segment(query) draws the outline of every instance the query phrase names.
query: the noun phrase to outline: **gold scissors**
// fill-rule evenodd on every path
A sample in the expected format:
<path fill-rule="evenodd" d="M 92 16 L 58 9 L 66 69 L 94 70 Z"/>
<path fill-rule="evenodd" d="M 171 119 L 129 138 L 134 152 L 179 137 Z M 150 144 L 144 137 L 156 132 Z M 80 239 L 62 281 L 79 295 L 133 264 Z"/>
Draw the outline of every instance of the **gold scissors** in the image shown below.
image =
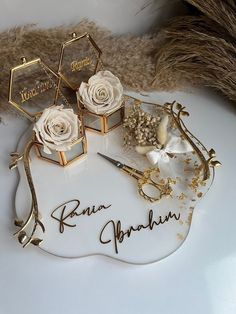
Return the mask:
<path fill-rule="evenodd" d="M 143 172 L 124 164 L 105 155 L 98 152 L 97 154 L 104 158 L 110 162 L 118 168 L 137 180 L 139 194 L 146 200 L 152 202 L 158 201 L 164 196 L 168 196 L 171 194 L 172 190 L 169 183 L 169 179 L 165 180 L 164 179 L 160 180 L 159 177 L 160 172 L 159 168 L 152 169 L 148 169 Z"/>

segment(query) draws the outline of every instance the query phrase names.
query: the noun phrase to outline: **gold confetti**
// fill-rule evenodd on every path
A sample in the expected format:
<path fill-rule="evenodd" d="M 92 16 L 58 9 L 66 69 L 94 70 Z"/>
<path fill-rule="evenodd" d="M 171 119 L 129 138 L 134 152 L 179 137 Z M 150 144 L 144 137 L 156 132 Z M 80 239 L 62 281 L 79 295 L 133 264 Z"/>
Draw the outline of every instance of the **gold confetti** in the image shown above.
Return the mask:
<path fill-rule="evenodd" d="M 177 232 L 177 236 L 179 240 L 183 240 L 184 238 L 184 236 L 182 234 L 178 233 Z"/>
<path fill-rule="evenodd" d="M 178 197 L 179 200 L 182 200 L 188 197 L 182 192 Z"/>

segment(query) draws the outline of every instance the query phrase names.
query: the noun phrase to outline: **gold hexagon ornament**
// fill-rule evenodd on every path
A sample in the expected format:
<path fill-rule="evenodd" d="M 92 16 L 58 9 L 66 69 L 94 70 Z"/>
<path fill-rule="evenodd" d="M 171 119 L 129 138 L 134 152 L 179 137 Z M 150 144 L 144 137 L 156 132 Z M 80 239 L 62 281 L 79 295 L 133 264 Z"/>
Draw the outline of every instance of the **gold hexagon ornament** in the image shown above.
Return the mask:
<path fill-rule="evenodd" d="M 83 122 L 86 130 L 103 135 L 111 131 L 117 127 L 121 125 L 124 117 L 124 104 L 119 108 L 113 112 L 109 114 L 101 114 L 103 115 L 96 114 L 84 108 L 84 107 L 78 99 L 79 106 L 82 112 L 83 116 Z"/>
<path fill-rule="evenodd" d="M 26 58 L 22 57 L 22 64 L 15 67 L 10 70 L 10 74 L 9 95 L 8 99 L 10 104 L 11 104 L 19 111 L 25 116 L 32 121 L 34 121 L 36 116 L 44 109 L 50 107 L 56 103 L 57 95 L 57 91 L 58 77 L 56 73 L 38 58 L 27 62 Z M 62 99 L 59 100 L 63 103 Z"/>
<path fill-rule="evenodd" d="M 74 32 L 71 39 L 63 43 L 61 47 L 60 62 L 59 60 L 58 74 L 60 78 L 60 85 L 64 83 L 75 92 L 81 83 L 83 81 L 87 82 L 89 78 L 102 68 L 101 57 L 102 53 L 98 46 L 93 39 L 90 34 L 86 33 L 78 37 Z"/>
<path fill-rule="evenodd" d="M 101 60 L 101 56 L 102 52 L 94 40 L 88 32 L 78 37 L 76 33 L 72 33 L 72 38 L 62 44 L 58 73 L 60 78 L 59 83 L 60 89 L 64 85 L 77 92 L 77 102 L 83 116 L 83 119 L 86 130 L 101 134 L 105 134 L 112 130 L 121 124 L 123 120 L 124 112 L 123 106 L 111 113 L 107 115 L 106 114 L 100 115 L 91 112 L 85 109 L 81 103 L 79 98 L 78 91 L 81 82 L 87 82 L 89 78 L 103 68 Z"/>
<path fill-rule="evenodd" d="M 61 92 L 58 86 L 59 76 L 39 58 L 27 62 L 26 58 L 22 58 L 22 64 L 15 67 L 10 70 L 9 95 L 8 99 L 10 104 L 12 105 L 28 119 L 34 122 L 41 114 L 44 109 L 54 105 L 63 105 L 66 107 L 70 106 L 70 105 L 65 97 Z M 73 143 L 71 149 L 65 152 L 61 151 L 54 151 L 50 154 L 46 154 L 43 149 L 43 145 L 41 144 L 35 139 L 35 147 L 38 157 L 44 160 L 63 166 L 65 166 L 82 157 L 87 153 L 87 145 L 83 123 L 80 123 L 78 139 Z M 80 115 L 79 118 L 82 122 L 82 118 Z"/>

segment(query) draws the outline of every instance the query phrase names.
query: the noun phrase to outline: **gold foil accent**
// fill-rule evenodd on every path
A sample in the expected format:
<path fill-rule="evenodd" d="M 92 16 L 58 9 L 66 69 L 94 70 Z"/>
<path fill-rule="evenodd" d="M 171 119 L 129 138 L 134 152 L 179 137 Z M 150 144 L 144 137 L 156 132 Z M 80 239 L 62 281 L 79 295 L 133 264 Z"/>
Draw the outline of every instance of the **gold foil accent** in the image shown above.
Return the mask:
<path fill-rule="evenodd" d="M 87 57 L 81 60 L 76 60 L 71 62 L 71 71 L 73 72 L 77 71 L 81 71 L 81 69 L 91 64 L 93 62 Z"/>
<path fill-rule="evenodd" d="M 182 241 L 184 238 L 184 236 L 182 234 L 178 233 L 177 234 L 177 238 Z"/>
<path fill-rule="evenodd" d="M 165 105 L 166 111 L 170 114 L 173 119 L 174 125 L 177 127 L 184 139 L 188 141 L 189 143 L 193 148 L 195 152 L 198 156 L 202 164 L 203 180 L 204 181 L 208 180 L 210 176 L 210 167 L 214 167 L 222 164 L 218 161 L 213 160 L 215 156 L 215 151 L 211 148 L 208 152 L 207 150 L 199 140 L 188 130 L 183 121 L 181 117 L 182 116 L 189 116 L 189 114 L 185 109 L 185 107 L 175 101 L 172 103 L 166 103 Z M 192 138 L 196 139 L 197 143 L 201 144 L 208 155 L 210 157 L 207 159 L 199 148 L 194 142 Z"/>

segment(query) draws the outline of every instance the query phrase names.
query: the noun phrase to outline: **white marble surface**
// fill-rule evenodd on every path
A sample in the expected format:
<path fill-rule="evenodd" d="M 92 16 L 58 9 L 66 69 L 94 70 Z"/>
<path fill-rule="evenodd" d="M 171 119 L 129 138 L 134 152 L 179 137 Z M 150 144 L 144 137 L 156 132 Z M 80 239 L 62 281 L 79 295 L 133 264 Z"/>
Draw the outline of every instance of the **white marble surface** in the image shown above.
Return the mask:
<path fill-rule="evenodd" d="M 91 257 L 83 259 L 65 260 L 50 256 L 33 247 L 22 249 L 12 235 L 14 228 L 12 222 L 14 215 L 14 194 L 17 180 L 16 171 L 8 171 L 9 153 L 14 150 L 19 136 L 28 125 L 25 121 L 3 115 L 0 127 L 0 194 L 1 204 L 0 227 L 0 314 L 10 314 L 21 313 L 28 314 L 55 313 L 59 314 L 70 313 L 97 313 L 152 314 L 156 313 L 169 314 L 179 313 L 184 314 L 234 314 L 236 310 L 236 248 L 235 244 L 236 232 L 235 224 L 236 218 L 235 204 L 236 168 L 235 158 L 236 152 L 235 138 L 236 130 L 236 109 L 224 99 L 206 91 L 196 91 L 191 93 L 155 93 L 150 97 L 157 102 L 169 101 L 174 99 L 186 105 L 191 115 L 187 124 L 193 132 L 208 148 L 212 147 L 216 150 L 218 159 L 224 164 L 216 173 L 216 179 L 212 188 L 194 212 L 192 225 L 189 236 L 181 248 L 173 254 L 160 262 L 146 266 L 131 266 L 100 257 Z"/>

